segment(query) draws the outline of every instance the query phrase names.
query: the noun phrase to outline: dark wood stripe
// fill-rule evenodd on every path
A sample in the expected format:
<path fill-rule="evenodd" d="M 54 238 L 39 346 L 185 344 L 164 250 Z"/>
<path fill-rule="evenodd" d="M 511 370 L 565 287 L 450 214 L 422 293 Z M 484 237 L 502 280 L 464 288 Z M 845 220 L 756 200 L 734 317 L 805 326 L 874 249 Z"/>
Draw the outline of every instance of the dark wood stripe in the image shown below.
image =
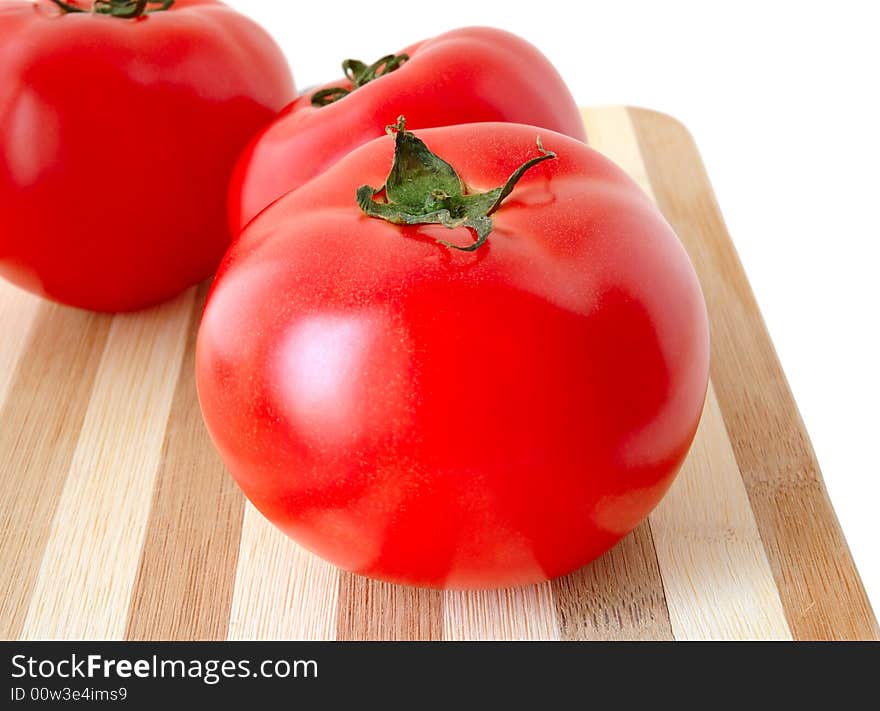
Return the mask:
<path fill-rule="evenodd" d="M 673 636 L 658 564 L 649 525 L 646 521 L 610 551 L 589 565 L 567 576 L 552 581 L 553 596 L 562 640 L 672 640 Z"/>
<path fill-rule="evenodd" d="M 206 283 L 200 287 L 195 300 L 190 331 L 170 412 L 140 565 L 132 594 L 126 640 L 223 640 L 227 635 L 244 509 L 244 497 L 226 470 L 214 448 L 203 422 L 197 398 L 194 367 L 197 330 L 208 289 Z"/>
<path fill-rule="evenodd" d="M 343 572 L 340 576 L 337 615 L 337 639 L 346 641 L 425 640 L 442 640 L 443 616 L 443 597 L 440 591 L 404 587 L 381 582 Z"/>
<path fill-rule="evenodd" d="M 712 323 L 711 374 L 718 400 L 794 638 L 799 639 L 878 639 L 878 626 L 826 491 L 812 447 L 739 258 L 727 231 L 696 146 L 686 129 L 672 118 L 649 110 L 629 110 L 655 196 L 660 207 L 688 249 L 700 277 Z"/>
<path fill-rule="evenodd" d="M 3 564 L 0 579 L 0 639 L 15 639 L 20 635 L 58 501 L 62 493 L 90 399 L 90 395 L 113 318 L 46 303 L 39 307 L 28 342 L 17 365 L 0 417 L 0 498 L 2 505 L 0 524 L 0 560 Z"/>

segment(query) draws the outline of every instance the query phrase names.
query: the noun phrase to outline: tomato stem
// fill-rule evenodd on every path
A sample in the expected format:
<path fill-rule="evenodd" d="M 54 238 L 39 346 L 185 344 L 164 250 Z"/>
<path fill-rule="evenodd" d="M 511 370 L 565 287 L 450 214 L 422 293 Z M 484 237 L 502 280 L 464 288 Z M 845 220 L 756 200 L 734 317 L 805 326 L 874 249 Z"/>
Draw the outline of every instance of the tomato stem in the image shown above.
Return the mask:
<path fill-rule="evenodd" d="M 125 19 L 131 19 L 139 17 L 145 14 L 167 10 L 173 5 L 175 0 L 94 0 L 91 9 L 85 9 L 61 0 L 50 0 L 66 14 L 73 13 L 87 13 L 102 14 Z M 149 7 L 156 4 L 160 7 Z"/>
<path fill-rule="evenodd" d="M 342 64 L 343 72 L 352 85 L 351 89 L 340 87 L 334 87 L 318 91 L 313 94 L 311 100 L 312 106 L 323 107 L 340 99 L 368 83 L 394 71 L 410 58 L 407 54 L 403 53 L 399 55 L 390 54 L 383 57 L 372 64 L 368 65 L 356 59 L 346 59 Z"/>
<path fill-rule="evenodd" d="M 554 152 L 545 150 L 539 136 L 536 143 L 540 154 L 526 161 L 513 172 L 504 185 L 483 193 L 470 193 L 452 166 L 430 150 L 423 141 L 405 129 L 405 118 L 401 115 L 395 125 L 388 126 L 385 131 L 395 135 L 395 151 L 393 164 L 385 184 L 379 190 L 363 184 L 356 192 L 357 202 L 362 211 L 369 216 L 402 225 L 438 224 L 450 229 L 466 227 L 474 231 L 477 238 L 471 245 L 461 246 L 439 238 L 437 242 L 449 248 L 469 252 L 475 251 L 485 244 L 493 227 L 491 216 L 498 210 L 526 172 L 541 162 L 558 157 Z M 384 201 L 375 200 L 383 193 Z"/>

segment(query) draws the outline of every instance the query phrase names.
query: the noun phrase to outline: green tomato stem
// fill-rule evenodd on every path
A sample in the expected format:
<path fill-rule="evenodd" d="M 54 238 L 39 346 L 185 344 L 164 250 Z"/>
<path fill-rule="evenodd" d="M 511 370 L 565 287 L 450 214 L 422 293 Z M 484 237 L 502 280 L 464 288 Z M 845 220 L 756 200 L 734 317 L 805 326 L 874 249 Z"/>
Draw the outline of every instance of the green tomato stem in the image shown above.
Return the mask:
<path fill-rule="evenodd" d="M 145 14 L 167 10 L 173 5 L 175 0 L 94 0 L 91 9 L 84 9 L 61 0 L 50 0 L 66 14 L 73 13 L 88 13 L 101 14 L 124 19 L 134 19 Z M 158 5 L 158 7 L 149 7 L 152 5 Z"/>
<path fill-rule="evenodd" d="M 462 246 L 437 238 L 440 244 L 459 251 L 473 252 L 485 244 L 493 227 L 491 216 L 498 210 L 526 172 L 541 162 L 558 157 L 554 152 L 545 150 L 539 136 L 536 143 L 540 154 L 523 163 L 513 172 L 504 185 L 483 193 L 470 193 L 451 165 L 431 151 L 423 141 L 405 129 L 405 119 L 401 115 L 395 125 L 387 126 L 387 133 L 395 135 L 395 152 L 392 167 L 385 184 L 379 189 L 364 184 L 356 192 L 357 204 L 366 215 L 400 225 L 439 224 L 449 229 L 465 227 L 474 231 L 477 238 L 471 245 Z M 383 193 L 384 201 L 375 200 Z"/>
<path fill-rule="evenodd" d="M 394 71 L 410 58 L 407 54 L 403 53 L 399 55 L 390 54 L 383 57 L 372 64 L 368 65 L 356 59 L 346 59 L 342 64 L 343 72 L 352 85 L 351 89 L 340 87 L 334 87 L 315 92 L 311 98 L 312 105 L 316 107 L 323 107 L 340 99 L 368 83 Z"/>

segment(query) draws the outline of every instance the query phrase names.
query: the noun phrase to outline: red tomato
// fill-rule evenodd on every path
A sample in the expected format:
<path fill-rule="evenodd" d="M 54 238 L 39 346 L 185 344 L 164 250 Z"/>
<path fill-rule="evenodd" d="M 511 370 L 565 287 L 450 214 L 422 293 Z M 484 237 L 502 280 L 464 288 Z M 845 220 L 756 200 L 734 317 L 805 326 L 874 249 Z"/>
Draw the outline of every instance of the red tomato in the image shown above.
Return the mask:
<path fill-rule="evenodd" d="M 339 567 L 390 581 L 449 588 L 492 587 L 531 583 L 570 572 L 602 553 L 637 525 L 664 496 L 689 448 L 702 411 L 708 376 L 708 330 L 705 306 L 694 270 L 679 240 L 653 204 L 620 169 L 584 144 L 561 134 L 517 124 L 481 123 L 417 131 L 432 150 L 453 166 L 473 194 L 501 186 L 521 163 L 536 156 L 536 133 L 556 156 L 530 168 L 498 211 L 486 243 L 471 253 L 450 249 L 437 240 L 474 245 L 470 231 L 434 225 L 399 225 L 364 215 L 354 199 L 360 185 L 381 186 L 391 165 L 394 140 L 383 138 L 367 143 L 308 184 L 277 201 L 249 225 L 224 259 L 208 302 L 197 342 L 197 383 L 204 417 L 222 458 L 252 503 L 287 534 Z M 429 194 L 443 201 L 454 187 Z"/>
<path fill-rule="evenodd" d="M 75 306 L 103 311 L 136 309 L 167 298 L 213 273 L 230 241 L 226 218 L 226 189 L 236 158 L 247 143 L 296 93 L 289 69 L 279 49 L 259 26 L 220 3 L 209 0 L 177 0 L 165 11 L 159 3 L 144 3 L 152 11 L 134 19 L 93 12 L 91 3 L 69 3 L 85 12 L 66 12 L 52 1 L 0 0 L 0 225 L 0 275 L 33 292 Z M 136 12 L 139 2 L 97 3 L 97 9 Z"/>
<path fill-rule="evenodd" d="M 327 169 L 360 145 L 382 135 L 382 127 L 392 118 L 404 113 L 412 126 L 423 128 L 475 122 L 501 121 L 531 124 L 561 132 L 581 140 L 586 140 L 583 121 L 576 103 L 555 68 L 533 45 L 514 35 L 494 28 L 475 27 L 454 30 L 411 46 L 391 57 L 409 56 L 408 60 L 385 62 L 365 76 L 388 71 L 327 106 L 313 106 L 312 97 L 333 87 L 353 88 L 351 78 L 340 79 L 301 96 L 258 136 L 243 154 L 232 179 L 229 198 L 229 221 L 234 235 L 271 202 Z M 370 71 L 371 67 L 347 66 L 354 77 L 358 68 Z"/>

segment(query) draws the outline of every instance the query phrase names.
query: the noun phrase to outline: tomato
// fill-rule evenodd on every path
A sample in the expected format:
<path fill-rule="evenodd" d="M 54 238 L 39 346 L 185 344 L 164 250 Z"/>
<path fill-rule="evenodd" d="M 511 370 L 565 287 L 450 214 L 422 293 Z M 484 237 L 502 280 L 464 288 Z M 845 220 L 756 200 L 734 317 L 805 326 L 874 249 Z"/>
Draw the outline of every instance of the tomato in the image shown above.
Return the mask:
<path fill-rule="evenodd" d="M 650 200 L 618 167 L 579 141 L 551 131 L 511 123 L 483 123 L 429 129 L 368 142 L 306 185 L 275 202 L 247 227 L 222 262 L 204 313 L 197 344 L 197 385 L 204 418 L 222 458 L 252 503 L 286 534 L 343 569 L 389 581 L 442 588 L 476 588 L 527 584 L 568 573 L 601 554 L 636 526 L 660 500 L 684 460 L 700 419 L 708 380 L 708 333 L 706 309 L 694 270 L 675 234 Z M 523 174 L 498 208 L 504 184 L 519 165 Z M 395 158 L 383 196 L 379 190 Z"/>
<path fill-rule="evenodd" d="M 343 64 L 347 77 L 303 94 L 251 143 L 241 158 L 232 179 L 229 196 L 229 222 L 234 235 L 271 202 L 318 175 L 360 145 L 382 135 L 382 127 L 392 118 L 404 113 L 412 125 L 424 128 L 475 122 L 499 121 L 525 123 L 558 131 L 586 141 L 583 121 L 576 103 L 555 68 L 533 45 L 514 35 L 494 28 L 474 27 L 455 30 L 410 46 L 369 66 L 351 59 Z"/>
<path fill-rule="evenodd" d="M 70 305 L 102 311 L 132 310 L 163 300 L 213 274 L 231 239 L 226 220 L 226 190 L 235 161 L 243 148 L 296 94 L 284 55 L 258 25 L 214 0 L 178 0 L 164 3 L 117 0 L 92 3 L 0 0 L 0 225 L 0 275 L 33 292 Z"/>

